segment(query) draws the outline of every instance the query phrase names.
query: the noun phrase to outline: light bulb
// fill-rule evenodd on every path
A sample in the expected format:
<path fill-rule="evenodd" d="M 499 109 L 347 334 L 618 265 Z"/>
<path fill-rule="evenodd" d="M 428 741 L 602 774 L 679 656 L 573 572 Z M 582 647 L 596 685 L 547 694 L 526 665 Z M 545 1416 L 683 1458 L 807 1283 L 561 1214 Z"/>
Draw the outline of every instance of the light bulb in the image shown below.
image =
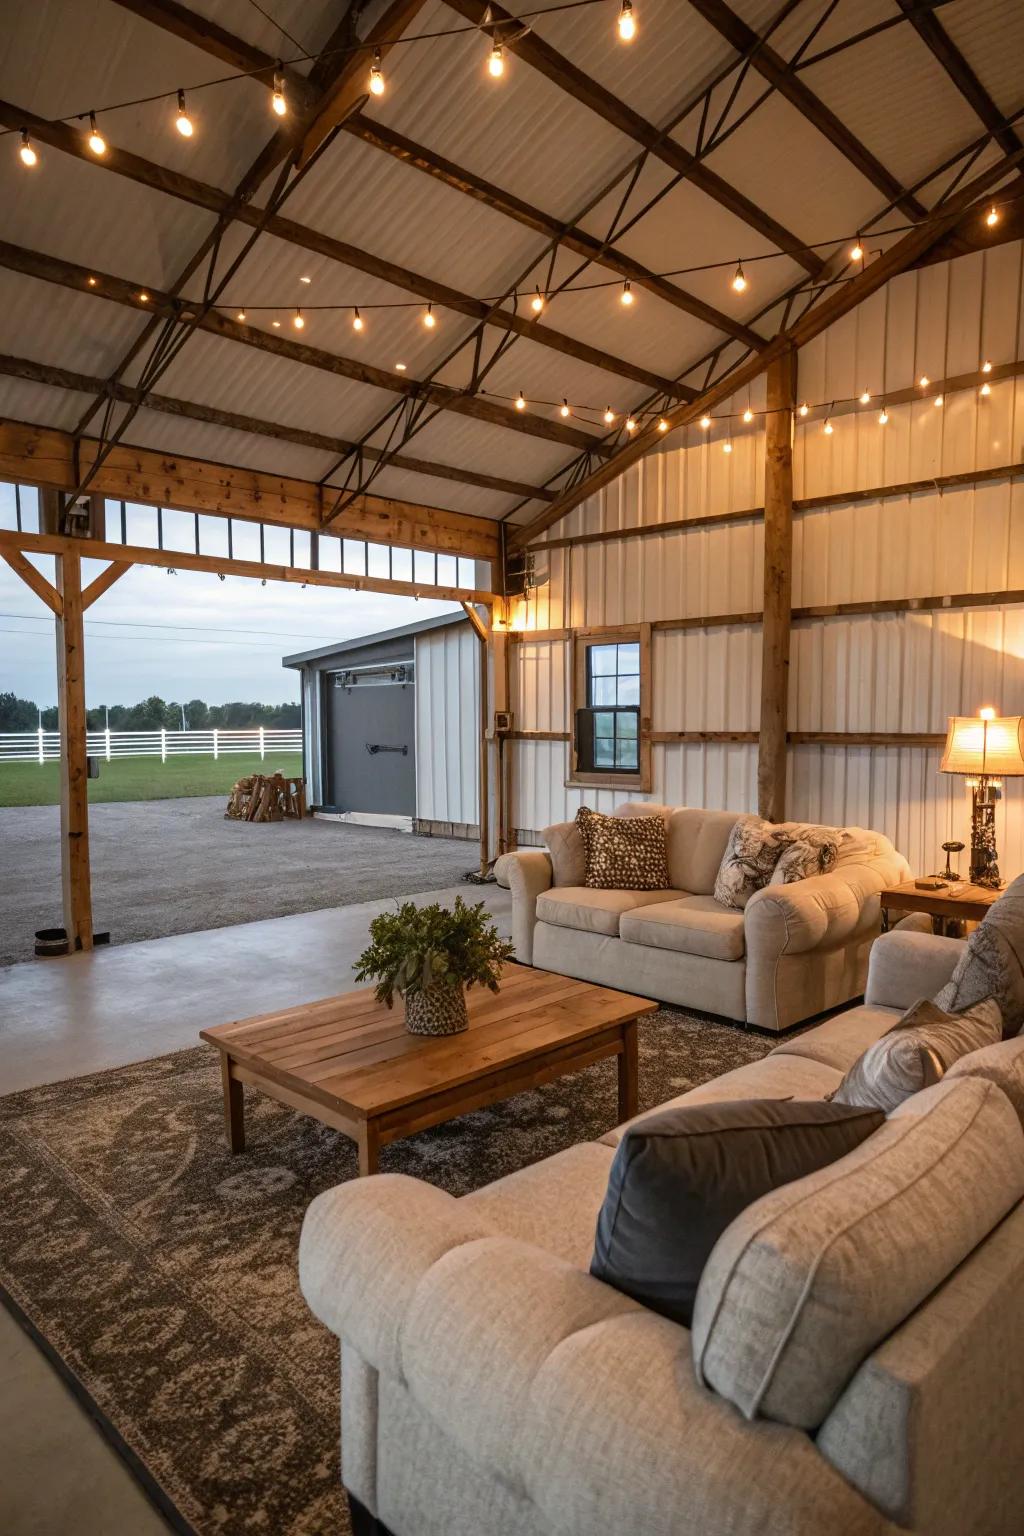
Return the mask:
<path fill-rule="evenodd" d="M 987 226 L 992 227 L 998 224 L 1000 217 L 999 209 L 993 204 L 990 208 L 985 219 Z"/>
<path fill-rule="evenodd" d="M 515 401 L 515 408 L 519 411 L 524 411 L 526 408 L 526 401 L 522 393 L 520 392 Z"/>
<path fill-rule="evenodd" d="M 862 405 L 867 405 L 870 401 L 871 397 L 869 392 L 866 390 L 861 393 L 859 398 Z"/>
<path fill-rule="evenodd" d="M 864 254 L 863 248 L 859 236 L 850 252 L 850 259 L 855 262 L 863 260 Z"/>
<path fill-rule="evenodd" d="M 603 418 L 605 424 L 610 425 L 614 423 L 615 419 L 615 415 L 610 406 L 609 406 L 604 413 Z"/>
<path fill-rule="evenodd" d="M 90 149 L 96 156 L 103 156 L 107 150 L 107 144 L 105 139 L 98 129 L 95 113 L 90 112 L 90 130 L 87 141 Z"/>
<path fill-rule="evenodd" d="M 889 416 L 887 410 L 883 404 L 883 407 L 879 414 L 878 420 L 881 425 L 886 425 L 889 420 Z"/>
<path fill-rule="evenodd" d="M 534 313 L 538 314 L 543 310 L 545 301 L 543 296 L 538 288 L 535 293 L 535 295 L 531 301 L 531 307 Z"/>
<path fill-rule="evenodd" d="M 372 94 L 379 97 L 383 95 L 385 90 L 385 82 L 381 66 L 381 57 L 380 50 L 376 49 L 371 67 L 369 81 L 369 89 Z"/>
<path fill-rule="evenodd" d="M 826 418 L 823 427 L 823 431 L 825 435 L 832 435 L 834 430 L 830 418 Z"/>
<path fill-rule="evenodd" d="M 281 326 L 281 322 L 279 319 L 275 319 L 271 322 L 273 328 L 279 329 Z"/>
<path fill-rule="evenodd" d="M 361 332 L 364 328 L 364 322 L 357 306 L 353 311 L 352 327 L 354 331 Z"/>
<path fill-rule="evenodd" d="M 926 390 L 928 388 L 930 381 L 927 375 L 922 374 L 919 380 L 919 386 L 922 390 Z"/>
<path fill-rule="evenodd" d="M 749 424 L 753 419 L 753 413 L 749 406 L 744 411 L 742 419 L 745 423 Z"/>
<path fill-rule="evenodd" d="M 799 408 L 798 413 L 802 418 L 807 416 L 809 411 L 809 407 L 805 401 Z"/>
<path fill-rule="evenodd" d="M 560 415 L 564 418 L 568 418 L 571 414 L 571 409 L 568 403 L 567 399 L 563 399 L 562 405 L 560 408 Z"/>
<path fill-rule="evenodd" d="M 88 286 L 93 287 L 97 287 L 97 278 L 91 274 L 87 279 Z"/>
<path fill-rule="evenodd" d="M 992 370 L 992 364 L 990 360 L 985 360 L 982 365 L 981 371 L 986 374 L 990 373 Z"/>
<path fill-rule="evenodd" d="M 501 46 L 495 39 L 488 60 L 488 71 L 491 77 L 500 78 L 504 72 L 504 66 L 503 51 Z"/>
<path fill-rule="evenodd" d="M 619 39 L 624 42 L 630 42 L 635 38 L 637 31 L 637 24 L 633 14 L 631 0 L 623 0 L 617 23 Z"/>
<path fill-rule="evenodd" d="M 935 398 L 933 402 L 936 408 L 941 407 L 944 403 L 944 397 L 942 394 L 938 394 Z"/>
<path fill-rule="evenodd" d="M 658 419 L 657 430 L 661 433 L 666 433 L 669 429 L 669 422 L 663 417 Z"/>
<path fill-rule="evenodd" d="M 723 444 L 723 452 L 730 455 L 733 450 L 732 445 L 730 440 L 726 440 Z"/>
<path fill-rule="evenodd" d="M 177 93 L 177 115 L 175 119 L 175 125 L 179 133 L 186 138 L 192 137 L 194 131 L 193 124 L 187 110 L 184 90 L 179 89 Z"/>
<path fill-rule="evenodd" d="M 709 415 L 706 414 L 701 417 L 699 424 L 702 429 L 706 430 L 710 429 L 712 422 Z"/>
<path fill-rule="evenodd" d="M 741 263 L 738 263 L 731 285 L 734 291 L 741 293 L 746 290 L 748 283 L 743 271 Z"/>
<path fill-rule="evenodd" d="M 150 295 L 145 291 L 141 291 L 139 294 L 139 301 L 144 304 L 148 303 L 150 299 Z"/>
<path fill-rule="evenodd" d="M 274 84 L 272 100 L 272 109 L 277 116 L 284 117 L 287 113 L 287 103 L 284 88 L 284 80 L 280 62 L 274 77 Z"/>
<path fill-rule="evenodd" d="M 238 321 L 244 323 L 246 320 L 246 313 L 243 308 L 243 310 L 238 311 L 237 318 Z"/>
<path fill-rule="evenodd" d="M 432 310 L 432 305 L 428 304 L 427 308 L 423 316 L 423 324 L 426 329 L 434 329 L 436 325 L 436 319 L 433 315 Z"/>
<path fill-rule="evenodd" d="M 979 718 L 985 721 L 993 721 L 996 717 L 996 712 L 994 708 L 990 707 L 984 707 L 979 710 Z"/>
<path fill-rule="evenodd" d="M 305 327 L 305 321 L 302 315 L 301 310 L 297 308 L 293 320 L 294 329 L 301 330 Z"/>
<path fill-rule="evenodd" d="M 986 381 L 980 386 L 980 395 L 983 397 L 988 397 L 991 392 L 991 385 Z"/>
<path fill-rule="evenodd" d="M 38 162 L 38 156 L 30 141 L 28 130 L 22 130 L 20 150 L 19 155 L 22 162 L 26 167 L 35 167 Z"/>
<path fill-rule="evenodd" d="M 625 428 L 628 433 L 634 433 L 637 429 L 637 423 L 635 419 L 631 417 L 628 417 L 625 423 Z"/>
<path fill-rule="evenodd" d="M 620 298 L 621 303 L 625 306 L 632 306 L 634 299 L 630 283 L 627 279 L 624 283 Z"/>
<path fill-rule="evenodd" d="M 398 361 L 395 365 L 396 371 L 403 372 L 407 371 L 407 367 L 406 363 L 402 361 Z"/>
<path fill-rule="evenodd" d="M 310 285 L 312 281 L 311 276 L 307 275 L 301 275 L 299 279 L 300 282 L 305 285 Z"/>

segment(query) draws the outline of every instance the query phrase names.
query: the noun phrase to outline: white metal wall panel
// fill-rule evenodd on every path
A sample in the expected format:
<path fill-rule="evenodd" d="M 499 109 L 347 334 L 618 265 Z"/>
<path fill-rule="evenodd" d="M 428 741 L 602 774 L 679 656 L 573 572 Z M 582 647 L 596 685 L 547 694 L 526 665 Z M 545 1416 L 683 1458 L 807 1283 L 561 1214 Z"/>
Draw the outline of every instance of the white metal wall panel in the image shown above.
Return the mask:
<path fill-rule="evenodd" d="M 480 645 L 468 621 L 416 636 L 416 788 L 417 818 L 471 825 L 478 821 L 479 658 Z"/>

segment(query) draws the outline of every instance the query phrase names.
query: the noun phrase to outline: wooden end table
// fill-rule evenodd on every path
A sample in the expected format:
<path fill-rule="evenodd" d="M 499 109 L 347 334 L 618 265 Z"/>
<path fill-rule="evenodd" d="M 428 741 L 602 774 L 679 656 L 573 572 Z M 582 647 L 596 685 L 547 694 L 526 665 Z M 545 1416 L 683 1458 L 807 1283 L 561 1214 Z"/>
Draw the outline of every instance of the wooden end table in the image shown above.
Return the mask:
<path fill-rule="evenodd" d="M 920 889 L 912 880 L 880 892 L 883 932 L 888 931 L 891 921 L 912 912 L 924 913 L 932 917 L 933 930 L 940 935 L 946 932 L 947 923 L 980 922 L 1003 891 L 980 886 L 962 880 L 949 882 L 943 890 L 933 891 Z"/>
<path fill-rule="evenodd" d="M 469 1030 L 451 1037 L 422 1037 L 406 1032 L 402 1004 L 389 1011 L 368 989 L 200 1031 L 200 1038 L 221 1052 L 226 1138 L 232 1153 L 244 1151 L 243 1084 L 344 1133 L 358 1145 L 360 1176 L 376 1172 L 380 1146 L 578 1070 L 610 1056 L 618 1056 L 618 1121 L 636 1115 L 638 1082 L 637 1019 L 660 1005 L 650 1000 L 516 964 L 507 965 L 498 995 L 476 987 L 468 991 Z"/>

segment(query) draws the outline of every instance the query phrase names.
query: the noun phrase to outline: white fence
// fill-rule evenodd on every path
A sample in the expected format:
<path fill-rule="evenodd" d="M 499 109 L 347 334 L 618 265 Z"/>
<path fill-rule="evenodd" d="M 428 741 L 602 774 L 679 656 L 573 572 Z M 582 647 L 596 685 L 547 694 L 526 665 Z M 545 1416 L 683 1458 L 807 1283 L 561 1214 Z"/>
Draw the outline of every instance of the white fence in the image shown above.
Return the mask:
<path fill-rule="evenodd" d="M 238 753 L 258 753 L 261 759 L 270 754 L 302 751 L 302 732 L 300 728 L 284 729 L 259 727 L 245 730 L 220 729 L 177 731 L 168 730 L 136 731 L 99 730 L 86 732 L 88 754 L 110 761 L 116 758 L 143 756 L 158 757 L 165 762 L 169 757 L 190 754 L 219 756 Z M 0 733 L 0 761 L 34 761 L 38 763 L 60 760 L 60 733 L 41 729 L 33 732 Z"/>

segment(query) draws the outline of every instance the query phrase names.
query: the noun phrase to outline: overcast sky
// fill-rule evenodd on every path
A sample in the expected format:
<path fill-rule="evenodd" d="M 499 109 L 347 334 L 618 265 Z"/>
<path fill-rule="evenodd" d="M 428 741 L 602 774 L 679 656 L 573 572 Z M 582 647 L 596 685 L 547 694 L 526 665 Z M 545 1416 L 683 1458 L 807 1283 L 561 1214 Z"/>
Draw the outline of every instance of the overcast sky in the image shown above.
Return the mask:
<path fill-rule="evenodd" d="M 276 703 L 299 699 L 298 673 L 281 668 L 281 656 L 339 640 L 388 629 L 453 610 L 450 603 L 270 582 L 264 587 L 250 579 L 181 571 L 173 576 L 158 568 L 135 566 L 95 603 L 86 616 L 86 688 L 88 708 L 115 703 L 131 704 L 156 693 L 168 701 L 201 698 L 212 704 L 238 700 Z M 54 619 L 34 593 L 0 559 L 0 691 L 11 690 L 43 707 L 56 702 Z M 82 580 L 88 583 L 104 564 L 85 560 Z M 38 556 L 33 562 L 52 581 L 53 560 Z"/>

